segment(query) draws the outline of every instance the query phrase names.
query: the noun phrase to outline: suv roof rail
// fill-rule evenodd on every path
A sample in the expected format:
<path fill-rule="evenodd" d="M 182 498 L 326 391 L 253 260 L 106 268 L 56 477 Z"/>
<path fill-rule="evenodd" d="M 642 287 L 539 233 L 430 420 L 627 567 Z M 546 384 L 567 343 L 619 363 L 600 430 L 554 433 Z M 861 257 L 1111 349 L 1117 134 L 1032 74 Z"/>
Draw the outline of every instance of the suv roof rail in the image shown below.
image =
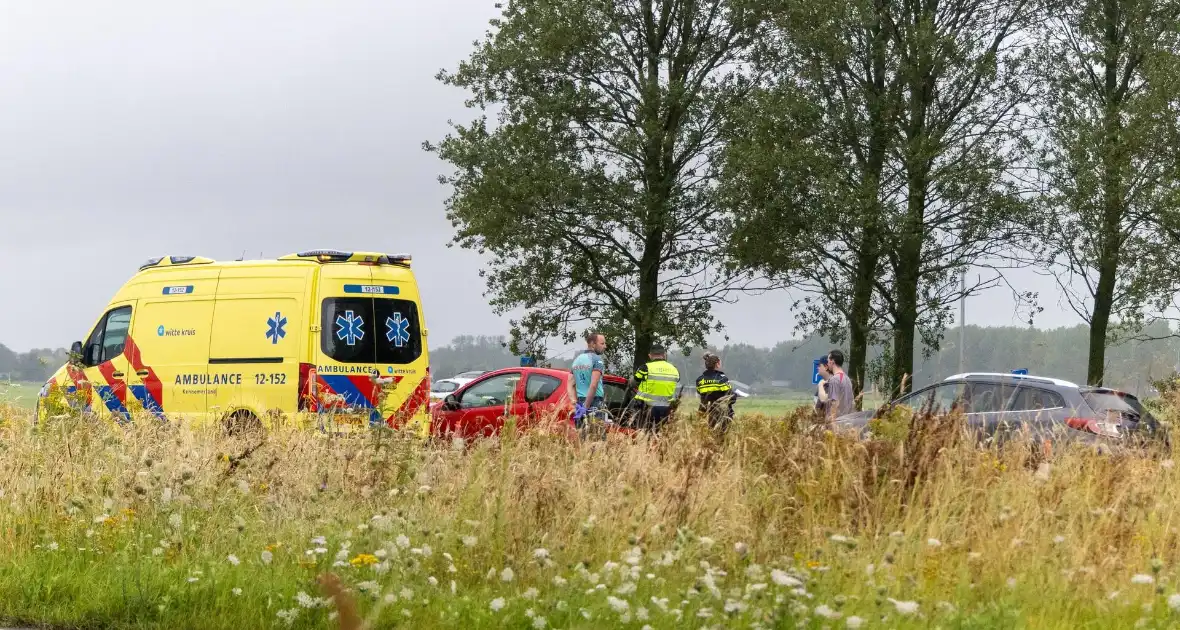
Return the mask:
<path fill-rule="evenodd" d="M 1023 381 L 1047 383 L 1063 387 L 1079 388 L 1077 384 L 1066 380 L 1043 376 L 994 372 L 966 372 L 968 373 L 956 374 L 948 377 L 943 381 L 962 380 L 972 377 L 1001 377 L 1017 381 Z"/>

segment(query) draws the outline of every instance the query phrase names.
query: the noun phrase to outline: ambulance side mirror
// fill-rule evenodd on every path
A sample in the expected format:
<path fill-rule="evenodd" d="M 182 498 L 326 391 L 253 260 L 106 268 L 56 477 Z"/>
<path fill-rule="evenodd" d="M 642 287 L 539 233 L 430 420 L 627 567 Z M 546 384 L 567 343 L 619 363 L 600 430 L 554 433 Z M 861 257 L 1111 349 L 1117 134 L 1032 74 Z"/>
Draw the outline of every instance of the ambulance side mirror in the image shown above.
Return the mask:
<path fill-rule="evenodd" d="M 81 341 L 74 341 L 70 348 L 69 355 L 69 362 L 72 364 L 76 364 L 81 363 L 83 351 L 83 345 Z"/>

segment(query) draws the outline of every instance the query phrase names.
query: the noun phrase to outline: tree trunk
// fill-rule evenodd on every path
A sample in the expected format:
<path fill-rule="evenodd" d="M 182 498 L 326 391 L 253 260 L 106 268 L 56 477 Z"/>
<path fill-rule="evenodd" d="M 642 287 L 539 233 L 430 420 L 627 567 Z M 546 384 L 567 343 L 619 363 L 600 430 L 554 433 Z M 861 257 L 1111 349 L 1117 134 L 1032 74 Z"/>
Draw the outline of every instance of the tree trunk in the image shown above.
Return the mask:
<path fill-rule="evenodd" d="M 849 349 L 847 371 L 852 381 L 856 397 L 856 408 L 860 410 L 862 401 L 859 395 L 863 392 L 867 369 L 867 354 L 869 342 L 871 307 L 878 262 L 878 257 L 875 245 L 867 243 L 862 239 L 862 248 L 858 256 L 856 274 L 853 280 L 852 296 L 849 321 Z M 875 233 L 864 237 L 874 239 L 879 238 Z"/>
<path fill-rule="evenodd" d="M 1102 202 L 1103 212 L 1099 239 L 1098 282 L 1093 295 L 1094 301 L 1090 321 L 1090 333 L 1087 372 L 1087 384 L 1101 387 L 1104 377 L 1106 340 L 1113 310 L 1121 250 L 1121 228 L 1124 206 L 1123 187 L 1122 124 L 1120 116 L 1122 108 L 1118 86 L 1119 82 L 1121 36 L 1118 29 L 1120 5 L 1116 0 L 1107 0 L 1104 4 L 1104 101 L 1105 105 L 1102 156 Z"/>
<path fill-rule="evenodd" d="M 893 364 L 891 372 L 891 395 L 902 395 L 912 390 L 912 377 L 914 369 L 914 356 L 918 303 L 918 267 L 920 255 L 920 241 L 917 248 L 908 247 L 902 250 L 899 257 L 902 263 L 896 274 L 895 288 L 897 310 L 893 327 Z M 917 249 L 911 256 L 911 249 Z"/>

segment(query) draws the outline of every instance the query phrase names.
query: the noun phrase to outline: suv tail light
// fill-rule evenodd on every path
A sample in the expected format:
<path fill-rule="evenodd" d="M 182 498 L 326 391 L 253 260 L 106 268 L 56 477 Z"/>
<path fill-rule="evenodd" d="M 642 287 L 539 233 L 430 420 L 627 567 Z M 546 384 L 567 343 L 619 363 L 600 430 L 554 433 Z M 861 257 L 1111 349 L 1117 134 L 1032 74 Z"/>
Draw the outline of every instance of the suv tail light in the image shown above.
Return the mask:
<path fill-rule="evenodd" d="M 1070 417 L 1065 420 L 1065 424 L 1071 428 L 1078 430 L 1085 431 L 1098 435 L 1117 438 L 1121 436 L 1118 424 L 1102 421 L 1091 418 Z"/>
<path fill-rule="evenodd" d="M 316 372 L 314 364 L 304 363 L 299 363 L 299 370 L 298 393 L 298 411 L 318 411 L 318 395 L 316 384 Z"/>

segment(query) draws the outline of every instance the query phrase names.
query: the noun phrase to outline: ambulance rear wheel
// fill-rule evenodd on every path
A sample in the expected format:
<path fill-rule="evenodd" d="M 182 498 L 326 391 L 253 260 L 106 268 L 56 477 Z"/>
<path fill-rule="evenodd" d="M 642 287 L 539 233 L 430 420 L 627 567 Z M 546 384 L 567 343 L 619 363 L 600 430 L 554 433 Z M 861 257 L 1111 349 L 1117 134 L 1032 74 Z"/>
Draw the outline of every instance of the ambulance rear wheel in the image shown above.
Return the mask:
<path fill-rule="evenodd" d="M 261 421 L 251 412 L 247 410 L 238 410 L 228 415 L 223 422 L 223 427 L 226 434 L 231 436 L 244 435 L 260 432 L 263 427 Z"/>

